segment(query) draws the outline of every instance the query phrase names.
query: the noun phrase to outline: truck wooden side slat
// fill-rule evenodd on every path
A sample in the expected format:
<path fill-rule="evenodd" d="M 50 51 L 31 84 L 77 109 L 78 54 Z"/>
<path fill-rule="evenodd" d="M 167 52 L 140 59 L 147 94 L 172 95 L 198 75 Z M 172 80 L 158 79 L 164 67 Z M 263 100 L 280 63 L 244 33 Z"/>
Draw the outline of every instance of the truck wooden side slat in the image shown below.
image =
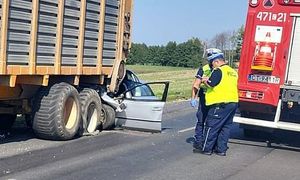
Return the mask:
<path fill-rule="evenodd" d="M 63 30 L 63 35 L 66 36 L 73 36 L 71 37 L 77 38 L 78 37 L 78 33 L 79 33 L 78 29 L 70 28 L 66 28 L 66 26 Z"/>
<path fill-rule="evenodd" d="M 89 58 L 91 57 L 85 57 L 84 60 L 84 65 L 87 66 L 96 66 L 97 65 L 97 61 L 95 57 L 93 56 L 94 57 Z"/>
<path fill-rule="evenodd" d="M 39 22 L 52 24 L 55 25 L 56 25 L 57 19 L 55 16 L 46 15 L 44 14 L 40 14 L 39 17 Z"/>
<path fill-rule="evenodd" d="M 87 0 L 87 3 L 93 3 L 97 4 L 102 0 Z"/>
<path fill-rule="evenodd" d="M 20 32 L 9 31 L 8 34 L 8 40 L 14 41 L 29 42 L 30 36 L 29 34 L 19 33 Z"/>
<path fill-rule="evenodd" d="M 27 21 L 31 21 L 31 13 L 29 12 L 27 12 L 20 10 L 11 9 L 9 15 L 10 20 L 13 19 L 23 20 Z"/>
<path fill-rule="evenodd" d="M 103 55 L 103 57 L 114 58 L 115 56 L 115 50 L 104 50 Z"/>
<path fill-rule="evenodd" d="M 110 66 L 114 65 L 113 64 L 113 62 L 115 58 L 109 58 L 103 57 L 103 66 L 107 66 L 105 67 Z"/>
<path fill-rule="evenodd" d="M 57 6 L 49 5 L 50 4 L 45 4 L 41 3 L 44 1 L 41 1 L 40 6 L 40 12 L 47 13 L 51 13 L 52 14 L 57 12 Z M 56 3 L 57 5 L 57 2 Z"/>
<path fill-rule="evenodd" d="M 63 41 L 63 45 L 76 46 L 77 46 L 78 41 L 77 38 L 72 38 L 64 37 Z"/>
<path fill-rule="evenodd" d="M 118 4 L 118 0 L 107 0 L 106 3 L 108 5 L 118 7 L 119 3 Z"/>
<path fill-rule="evenodd" d="M 31 10 L 32 8 L 32 2 L 30 2 L 23 0 L 11 0 L 10 7 L 12 7 L 24 9 Z"/>
<path fill-rule="evenodd" d="M 62 57 L 62 65 L 65 66 L 76 66 L 77 62 L 75 61 L 77 61 L 77 57 L 76 56 L 72 57 L 71 57 L 67 55 L 63 54 Z"/>
<path fill-rule="evenodd" d="M 79 33 L 80 13 L 80 8 L 81 2 L 76 0 L 66 0 L 65 3 L 64 15 L 63 32 L 63 37 L 62 44 L 63 42 L 62 49 L 62 60 L 61 64 L 65 66 L 70 65 L 75 66 L 77 63 L 77 57 L 79 38 Z M 72 40 L 73 38 L 74 42 L 70 43 L 70 41 L 64 41 L 67 39 Z"/>
<path fill-rule="evenodd" d="M 111 23 L 117 24 L 118 20 L 118 18 L 113 16 L 106 16 L 105 19 L 106 22 Z"/>
<path fill-rule="evenodd" d="M 100 4 L 98 1 L 95 5 L 95 3 L 91 3 L 87 1 L 87 10 L 98 12 L 100 8 Z"/>
<path fill-rule="evenodd" d="M 7 50 L 7 54 L 8 52 L 7 59 L 7 63 L 8 65 L 13 64 L 28 64 L 29 62 L 29 58 L 28 60 L 29 54 L 29 41 L 28 44 L 17 44 L 9 42 L 8 41 Z M 18 55 L 18 58 L 14 58 L 13 54 L 14 55 Z M 24 58 L 21 58 L 22 57 Z"/>
<path fill-rule="evenodd" d="M 96 56 L 97 54 L 97 50 L 95 49 L 84 49 L 84 54 L 87 56 Z"/>
<path fill-rule="evenodd" d="M 29 55 L 20 54 L 17 52 L 8 52 L 7 55 L 8 62 L 6 63 L 9 65 L 17 64 L 19 65 L 23 65 L 21 64 L 27 65 L 28 63 L 28 61 Z"/>
<path fill-rule="evenodd" d="M 15 21 L 11 20 L 10 23 L 9 28 L 16 30 L 24 31 L 25 30 L 30 31 L 31 26 L 30 23 L 28 23 L 24 21 L 23 22 L 21 21 Z"/>
<path fill-rule="evenodd" d="M 91 12 L 87 11 L 86 18 L 87 20 L 91 20 L 98 21 L 99 23 L 99 19 L 100 11 L 99 13 Z"/>
<path fill-rule="evenodd" d="M 118 14 L 118 8 L 107 7 L 106 9 L 106 13 L 109 14 L 117 16 Z"/>
<path fill-rule="evenodd" d="M 116 41 L 116 33 L 105 32 L 104 35 L 104 40 L 109 41 Z"/>
<path fill-rule="evenodd" d="M 65 7 L 70 7 L 80 9 L 80 5 L 81 5 L 79 0 L 65 0 Z"/>
<path fill-rule="evenodd" d="M 62 53 L 64 55 L 72 55 L 76 56 L 77 54 L 77 48 L 64 47 Z"/>
<path fill-rule="evenodd" d="M 106 42 L 108 41 L 104 42 L 104 48 L 107 49 L 116 49 L 116 42 Z"/>
<path fill-rule="evenodd" d="M 85 39 L 85 44 L 84 42 L 85 46 L 90 47 L 96 47 L 97 49 L 98 41 L 94 40 L 91 40 Z"/>
<path fill-rule="evenodd" d="M 85 39 L 91 40 L 95 40 L 96 41 L 98 36 L 98 32 L 91 31 L 87 31 L 89 32 L 85 34 Z"/>
<path fill-rule="evenodd" d="M 86 21 L 86 28 L 93 29 L 93 30 L 97 30 L 99 26 L 99 23 L 92 22 L 88 21 Z"/>
<path fill-rule="evenodd" d="M 65 8 L 65 14 L 64 15 L 69 17 L 78 18 L 80 17 L 79 10 L 76 9 L 76 10 L 68 8 Z"/>
<path fill-rule="evenodd" d="M 78 29 L 79 20 L 66 18 L 64 20 L 64 26 L 67 26 L 74 29 Z"/>
<path fill-rule="evenodd" d="M 54 54 L 55 50 L 55 46 L 54 45 L 52 46 L 45 46 L 39 45 L 37 49 L 37 53 L 52 54 Z"/>
<path fill-rule="evenodd" d="M 39 34 L 38 37 L 38 43 L 44 43 L 55 44 L 56 41 L 56 37 L 43 35 L 44 34 Z"/>
<path fill-rule="evenodd" d="M 37 61 L 38 65 L 51 65 L 51 67 L 54 63 L 54 58 L 55 60 L 54 53 L 53 56 L 45 56 L 37 54 L 38 63 Z"/>
<path fill-rule="evenodd" d="M 43 3 L 57 4 L 58 4 L 58 1 L 60 0 L 40 0 L 41 5 Z"/>
<path fill-rule="evenodd" d="M 97 53 L 98 53 L 97 49 L 98 43 L 99 30 L 99 26 L 100 20 L 99 22 L 100 16 L 101 4 L 100 0 L 95 0 L 93 1 L 87 1 L 86 17 L 85 28 L 84 50 L 83 53 L 83 65 L 86 66 L 96 66 L 97 64 Z M 88 37 L 92 37 L 94 33 L 95 37 L 91 38 Z"/>
<path fill-rule="evenodd" d="M 108 0 L 106 1 L 105 18 L 104 30 L 103 49 L 103 62 L 102 62 L 104 66 L 111 66 L 116 58 L 116 52 L 117 54 L 116 46 L 112 47 L 112 43 L 116 43 L 117 41 L 117 36 L 119 16 L 118 14 L 119 10 L 119 4 L 117 0 Z M 114 19 L 113 21 L 111 20 Z"/>
<path fill-rule="evenodd" d="M 106 22 L 105 27 L 105 31 L 107 31 L 115 33 L 117 32 L 117 26 L 108 24 Z"/>
<path fill-rule="evenodd" d="M 29 48 L 29 44 L 23 44 L 9 43 L 7 49 L 9 51 L 19 52 L 23 52 L 27 53 Z"/>
<path fill-rule="evenodd" d="M 39 28 L 39 32 L 51 34 L 55 35 L 56 29 L 56 27 L 45 25 L 41 25 L 40 23 Z"/>

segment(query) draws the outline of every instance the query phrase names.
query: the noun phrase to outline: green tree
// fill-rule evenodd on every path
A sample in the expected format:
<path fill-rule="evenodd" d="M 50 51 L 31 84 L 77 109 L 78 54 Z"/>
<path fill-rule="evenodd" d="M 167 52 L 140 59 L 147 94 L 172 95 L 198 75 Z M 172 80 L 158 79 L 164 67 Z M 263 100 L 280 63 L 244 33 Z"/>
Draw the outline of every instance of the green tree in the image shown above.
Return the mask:
<path fill-rule="evenodd" d="M 165 57 L 162 62 L 162 66 L 175 66 L 176 62 L 178 61 L 177 59 L 178 57 L 176 56 L 177 44 L 176 42 L 172 42 L 172 41 L 168 43 L 165 48 Z"/>
<path fill-rule="evenodd" d="M 185 42 L 178 44 L 175 42 L 170 42 L 165 46 L 148 46 L 145 44 L 139 44 L 133 43 L 132 46 L 127 63 L 130 64 L 155 65 L 167 66 L 188 67 L 198 67 L 206 64 L 206 60 L 202 57 L 204 53 L 204 46 L 202 41 L 198 38 L 193 38 Z"/>
<path fill-rule="evenodd" d="M 241 51 L 243 42 L 244 32 L 244 26 L 242 25 L 238 30 L 236 37 L 236 46 L 234 60 L 235 62 L 239 62 L 240 58 Z"/>
<path fill-rule="evenodd" d="M 132 43 L 132 47 L 131 48 L 130 53 L 127 60 L 127 64 L 144 64 L 148 53 L 148 48 L 146 44 L 138 44 Z"/>

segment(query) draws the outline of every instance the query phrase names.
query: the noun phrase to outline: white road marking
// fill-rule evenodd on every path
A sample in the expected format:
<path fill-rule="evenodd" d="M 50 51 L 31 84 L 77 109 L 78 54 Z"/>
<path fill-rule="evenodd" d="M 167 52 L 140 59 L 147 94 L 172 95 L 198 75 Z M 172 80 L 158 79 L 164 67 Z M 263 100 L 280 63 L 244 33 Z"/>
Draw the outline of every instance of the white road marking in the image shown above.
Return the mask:
<path fill-rule="evenodd" d="M 186 132 L 192 130 L 196 129 L 194 128 L 196 127 L 192 127 L 184 129 L 183 129 L 177 132 L 181 133 Z"/>

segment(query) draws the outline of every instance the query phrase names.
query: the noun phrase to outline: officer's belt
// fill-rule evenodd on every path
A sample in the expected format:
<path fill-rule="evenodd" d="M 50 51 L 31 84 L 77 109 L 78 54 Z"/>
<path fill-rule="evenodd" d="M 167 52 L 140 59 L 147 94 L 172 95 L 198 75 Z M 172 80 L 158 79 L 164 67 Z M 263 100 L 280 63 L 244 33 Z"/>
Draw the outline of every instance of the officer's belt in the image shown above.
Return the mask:
<path fill-rule="evenodd" d="M 234 102 L 229 102 L 227 103 L 219 103 L 213 104 L 207 107 L 211 108 L 218 107 L 224 108 L 226 105 L 233 103 Z"/>

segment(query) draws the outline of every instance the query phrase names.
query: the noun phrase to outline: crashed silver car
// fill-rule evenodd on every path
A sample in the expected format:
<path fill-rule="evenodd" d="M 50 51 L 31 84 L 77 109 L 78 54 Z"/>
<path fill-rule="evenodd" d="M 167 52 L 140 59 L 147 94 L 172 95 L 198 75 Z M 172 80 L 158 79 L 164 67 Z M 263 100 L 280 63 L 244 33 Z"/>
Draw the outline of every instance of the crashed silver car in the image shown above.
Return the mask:
<path fill-rule="evenodd" d="M 134 129 L 152 131 L 156 131 L 160 132 L 162 129 L 162 120 L 163 108 L 166 102 L 169 85 L 169 81 L 161 82 L 150 82 L 146 83 L 142 81 L 131 71 L 127 70 L 124 78 L 120 86 L 118 94 L 123 99 L 122 103 L 125 105 L 125 109 L 121 112 L 116 112 L 116 126 L 119 126 Z M 155 91 L 151 88 L 155 86 Z"/>

